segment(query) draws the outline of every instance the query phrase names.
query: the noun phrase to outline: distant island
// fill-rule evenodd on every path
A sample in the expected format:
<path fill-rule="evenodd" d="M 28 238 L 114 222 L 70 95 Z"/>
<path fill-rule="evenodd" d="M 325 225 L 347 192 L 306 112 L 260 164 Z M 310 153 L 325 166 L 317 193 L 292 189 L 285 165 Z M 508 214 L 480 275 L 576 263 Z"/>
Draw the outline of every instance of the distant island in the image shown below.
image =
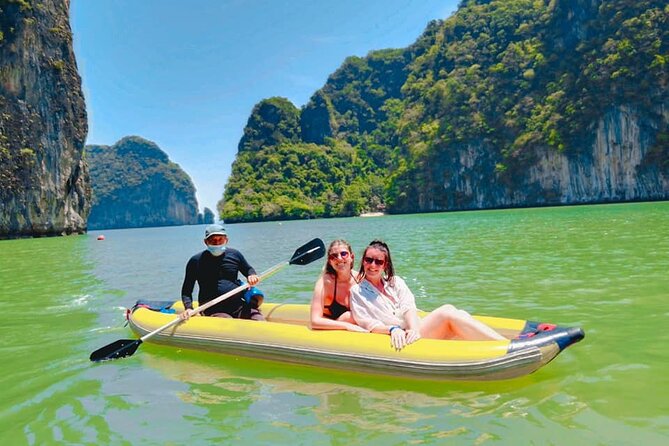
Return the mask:
<path fill-rule="evenodd" d="M 669 199 L 669 9 L 665 1 L 589 0 L 538 2 L 531 0 L 466 0 L 447 20 L 430 22 L 423 34 L 408 48 L 373 51 L 366 57 L 349 57 L 302 109 L 281 96 L 261 100 L 254 108 L 244 130 L 225 190 L 217 207 L 220 217 L 229 222 L 294 219 L 358 215 L 371 212 L 400 213 Z"/>
<path fill-rule="evenodd" d="M 86 154 L 93 189 L 91 210 L 88 222 L 88 229 L 101 229 L 183 225 L 209 223 L 214 221 L 213 212 L 206 207 L 203 214 L 198 214 L 198 207 L 195 195 L 195 188 L 190 178 L 177 164 L 170 161 L 167 154 L 158 147 L 155 143 L 137 136 L 128 136 L 111 146 L 97 145 L 86 145 Z"/>

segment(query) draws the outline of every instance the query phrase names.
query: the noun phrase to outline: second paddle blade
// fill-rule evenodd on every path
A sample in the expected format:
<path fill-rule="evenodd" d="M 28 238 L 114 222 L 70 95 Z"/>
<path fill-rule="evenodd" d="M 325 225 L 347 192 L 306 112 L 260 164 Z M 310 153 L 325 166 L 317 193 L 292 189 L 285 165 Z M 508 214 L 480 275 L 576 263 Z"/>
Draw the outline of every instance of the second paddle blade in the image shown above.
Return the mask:
<path fill-rule="evenodd" d="M 91 361 L 96 362 L 132 356 L 142 342 L 142 339 L 122 339 L 107 345 L 91 353 L 90 358 Z"/>
<path fill-rule="evenodd" d="M 306 244 L 298 248 L 293 255 L 288 264 L 306 265 L 324 256 L 325 252 L 325 247 L 323 242 L 320 238 L 315 238 Z"/>

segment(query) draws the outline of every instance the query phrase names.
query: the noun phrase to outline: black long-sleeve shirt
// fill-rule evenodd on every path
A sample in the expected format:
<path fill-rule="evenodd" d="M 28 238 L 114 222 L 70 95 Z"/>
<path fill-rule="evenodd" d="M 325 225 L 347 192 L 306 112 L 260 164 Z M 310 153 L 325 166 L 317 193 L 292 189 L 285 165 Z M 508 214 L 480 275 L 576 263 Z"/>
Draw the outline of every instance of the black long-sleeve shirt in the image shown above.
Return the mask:
<path fill-rule="evenodd" d="M 185 276 L 182 287 L 181 295 L 185 308 L 192 308 L 192 294 L 196 280 L 199 288 L 198 300 L 201 305 L 239 286 L 238 273 L 240 272 L 246 277 L 257 274 L 255 270 L 238 250 L 227 248 L 221 256 L 213 256 L 207 249 L 195 255 L 187 263 Z M 241 310 L 245 302 L 243 298 L 244 290 L 204 311 L 206 315 L 222 312 L 236 316 Z"/>

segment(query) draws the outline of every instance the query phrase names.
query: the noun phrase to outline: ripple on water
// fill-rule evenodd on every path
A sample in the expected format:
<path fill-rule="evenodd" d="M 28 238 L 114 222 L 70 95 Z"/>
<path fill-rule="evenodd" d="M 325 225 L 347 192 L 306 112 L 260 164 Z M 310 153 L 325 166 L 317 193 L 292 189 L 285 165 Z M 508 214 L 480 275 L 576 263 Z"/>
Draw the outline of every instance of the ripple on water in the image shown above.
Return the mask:
<path fill-rule="evenodd" d="M 67 296 L 59 298 L 53 298 L 57 303 L 43 307 L 42 306 L 42 311 L 49 313 L 65 313 L 74 309 L 81 307 L 87 306 L 91 299 L 91 295 L 85 294 L 87 295 L 71 296 Z"/>

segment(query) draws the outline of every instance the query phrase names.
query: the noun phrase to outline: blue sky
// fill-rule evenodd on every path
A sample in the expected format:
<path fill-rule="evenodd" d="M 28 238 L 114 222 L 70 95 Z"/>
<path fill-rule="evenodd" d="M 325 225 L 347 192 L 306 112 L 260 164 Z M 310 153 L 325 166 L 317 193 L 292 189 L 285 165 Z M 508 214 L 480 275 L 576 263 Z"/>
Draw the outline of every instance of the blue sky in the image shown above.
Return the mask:
<path fill-rule="evenodd" d="M 264 98 L 282 95 L 301 108 L 348 56 L 365 56 L 370 50 L 405 47 L 415 41 L 432 19 L 449 17 L 457 7 L 457 0 L 178 0 L 72 0 L 70 13 L 75 52 L 86 99 L 89 124 L 87 143 L 112 145 L 124 136 L 137 135 L 153 141 L 189 174 L 196 186 L 199 206 L 214 209 L 221 197 L 235 157 L 239 140 L 254 105 Z"/>

